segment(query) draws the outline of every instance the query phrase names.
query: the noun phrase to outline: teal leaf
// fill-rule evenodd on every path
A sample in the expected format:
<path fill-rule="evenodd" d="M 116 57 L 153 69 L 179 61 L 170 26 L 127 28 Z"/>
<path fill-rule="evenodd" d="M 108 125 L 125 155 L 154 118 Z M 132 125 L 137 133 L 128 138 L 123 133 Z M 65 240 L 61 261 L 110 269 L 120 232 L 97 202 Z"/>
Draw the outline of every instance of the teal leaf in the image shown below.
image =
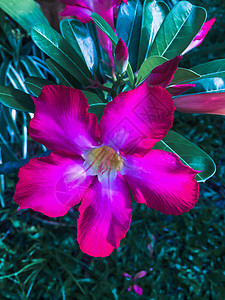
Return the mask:
<path fill-rule="evenodd" d="M 43 23 L 41 24 L 49 25 L 47 19 L 46 19 L 37 3 L 33 0 L 0 0 L 0 8 L 6 12 L 9 16 L 23 27 L 26 31 L 30 32 L 31 28 L 37 24 Z"/>
<path fill-rule="evenodd" d="M 185 83 L 188 81 L 189 82 L 195 80 L 197 80 L 201 78 L 201 76 L 192 70 L 184 68 L 182 68 L 178 67 L 178 68 L 174 75 L 173 79 L 170 84 L 170 85 L 174 85 L 178 84 L 182 82 L 186 82 Z"/>
<path fill-rule="evenodd" d="M 23 111 L 28 112 L 34 112 L 35 108 L 34 103 L 30 95 L 25 93 L 25 92 L 8 87 L 2 86 L 0 86 L 0 102 L 6 106 L 12 108 Z"/>
<path fill-rule="evenodd" d="M 94 104 L 90 105 L 89 110 L 88 109 L 89 113 L 93 113 L 97 116 L 98 120 L 100 120 L 103 114 L 104 109 L 106 105 L 107 104 L 100 103 L 98 104 Z"/>
<path fill-rule="evenodd" d="M 170 59 L 180 54 L 184 51 L 194 38 L 201 28 L 206 18 L 206 11 L 204 8 L 193 5 L 187 1 L 180 1 L 174 6 L 165 19 L 157 34 L 155 39 L 153 43 L 148 52 L 148 56 L 159 55 L 163 56 Z"/>
<path fill-rule="evenodd" d="M 88 100 L 89 105 L 97 104 L 101 104 L 102 103 L 102 99 L 97 95 L 94 93 L 87 91 L 82 90 L 83 94 L 85 95 Z"/>
<path fill-rule="evenodd" d="M 68 72 L 59 64 L 54 61 L 54 60 L 50 58 L 46 60 L 46 63 L 49 68 L 55 75 L 63 85 L 76 88 L 81 89 L 81 84 Z"/>
<path fill-rule="evenodd" d="M 198 65 L 191 68 L 194 71 L 200 74 L 201 75 L 203 75 L 211 73 L 215 73 L 223 71 L 225 71 L 225 59 L 217 59 L 219 60 L 215 60 Z"/>
<path fill-rule="evenodd" d="M 92 13 L 91 16 L 93 20 L 97 27 L 105 33 L 109 38 L 115 47 L 119 39 L 114 31 L 110 25 L 99 15 L 95 13 Z"/>
<path fill-rule="evenodd" d="M 46 54 L 50 57 L 57 63 L 84 85 L 90 85 L 89 78 L 92 78 L 92 75 L 88 68 L 86 64 L 74 50 L 74 49 L 59 33 L 49 26 L 41 24 L 32 28 L 31 32 L 31 36 L 35 44 Z"/>
<path fill-rule="evenodd" d="M 169 12 L 169 8 L 165 2 L 156 0 L 145 0 L 143 7 L 143 13 L 141 31 L 140 46 L 139 50 L 138 65 L 138 69 L 140 66 L 146 58 L 146 57 L 158 31 L 162 24 L 165 18 Z"/>
<path fill-rule="evenodd" d="M 25 83 L 29 91 L 31 91 L 32 94 L 37 97 L 41 94 L 41 89 L 42 91 L 43 86 L 50 85 L 54 85 L 56 84 L 52 81 L 46 79 L 34 77 L 27 77 L 25 81 Z"/>
<path fill-rule="evenodd" d="M 90 34 L 90 32 L 86 24 L 82 24 L 79 20 L 71 20 L 65 19 L 60 22 L 60 26 L 61 32 L 63 36 L 72 46 L 83 61 L 85 62 L 92 74 L 96 73 L 98 70 L 98 58 L 94 42 Z"/>
<path fill-rule="evenodd" d="M 117 17 L 116 26 L 116 30 L 118 37 L 122 39 L 125 43 L 128 49 L 129 55 L 129 60 L 133 70 L 136 70 L 137 64 L 137 59 L 139 50 L 140 34 L 141 30 L 142 12 L 142 6 L 140 0 L 129 0 L 129 4 L 127 6 L 125 3 L 121 3 L 119 12 Z"/>
<path fill-rule="evenodd" d="M 195 170 L 202 171 L 195 177 L 198 182 L 204 182 L 208 179 L 213 176 L 216 171 L 216 166 L 214 162 L 209 155 L 204 152 L 204 151 L 194 144 L 182 136 L 177 133 L 173 131 L 169 131 L 165 138 L 159 142 L 154 146 L 154 149 L 158 149 L 166 151 L 171 152 L 179 156 L 182 162 L 183 163 L 188 166 Z"/>

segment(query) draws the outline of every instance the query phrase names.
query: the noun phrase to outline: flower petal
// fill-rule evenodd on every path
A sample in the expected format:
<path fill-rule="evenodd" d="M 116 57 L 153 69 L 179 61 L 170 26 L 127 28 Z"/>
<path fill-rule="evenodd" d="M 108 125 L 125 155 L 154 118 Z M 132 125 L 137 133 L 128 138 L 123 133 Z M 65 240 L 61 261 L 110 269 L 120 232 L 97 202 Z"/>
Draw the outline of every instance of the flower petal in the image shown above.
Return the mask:
<path fill-rule="evenodd" d="M 147 272 L 142 270 L 143 271 L 141 271 L 137 273 L 136 274 L 133 279 L 135 281 L 140 278 L 145 277 L 147 274 Z"/>
<path fill-rule="evenodd" d="M 135 284 L 134 283 L 133 288 L 137 295 L 138 294 L 139 295 L 143 295 L 143 289 L 139 286 Z"/>
<path fill-rule="evenodd" d="M 40 96 L 36 99 L 34 99 L 35 105 L 35 113 L 34 117 L 31 121 L 29 133 L 32 139 L 45 145 L 48 149 L 58 151 L 64 151 L 70 153 L 82 154 L 86 150 L 90 149 L 97 144 L 99 134 L 96 114 L 88 114 L 88 101 L 81 91 L 72 88 L 61 86 L 44 86 Z"/>
<path fill-rule="evenodd" d="M 178 65 L 180 61 L 182 58 L 182 56 L 176 56 L 176 57 L 170 60 L 169 60 L 162 64 L 154 68 L 150 74 L 147 78 L 146 81 L 149 86 L 160 86 L 166 88 L 170 82 L 171 82 L 178 67 Z"/>
<path fill-rule="evenodd" d="M 204 93 L 185 95 L 175 98 L 174 99 L 174 103 L 176 110 L 177 110 L 184 113 L 195 113 L 208 114 L 225 115 L 225 93 L 223 92 L 216 92 L 212 93 Z"/>
<path fill-rule="evenodd" d="M 75 16 L 79 21 L 83 23 L 87 23 L 91 21 L 93 19 L 90 17 L 92 12 L 88 8 L 77 6 L 66 5 L 66 8 L 59 14 L 62 16 Z"/>
<path fill-rule="evenodd" d="M 19 180 L 17 184 L 14 199 L 15 202 L 20 205 L 20 209 L 30 208 L 34 210 L 42 213 L 50 217 L 57 217 L 65 215 L 71 207 L 79 203 L 84 193 L 92 181 L 93 177 L 86 175 L 83 168 L 83 160 L 81 157 L 73 155 L 65 157 L 63 153 L 52 152 L 50 156 L 42 158 L 37 158 L 31 159 L 29 163 L 22 167 L 19 172 Z"/>
<path fill-rule="evenodd" d="M 124 278 L 125 277 L 132 278 L 132 276 L 131 275 L 127 273 L 123 273 Z"/>
<path fill-rule="evenodd" d="M 194 179 L 197 172 L 182 163 L 177 155 L 161 150 L 151 150 L 147 155 L 142 158 L 129 157 L 125 163 L 125 166 L 123 171 L 124 177 L 128 184 L 131 190 L 135 200 L 139 203 L 144 203 L 149 207 L 157 210 L 165 214 L 173 214 L 177 215 L 188 211 L 194 206 L 198 199 L 199 186 L 196 180 Z"/>
<path fill-rule="evenodd" d="M 188 52 L 194 48 L 200 45 L 203 41 L 209 31 L 216 20 L 215 18 L 212 19 L 204 23 L 201 29 L 189 45 L 183 52 L 182 55 L 186 54 Z"/>
<path fill-rule="evenodd" d="M 112 101 L 106 105 L 104 112 L 99 124 L 103 143 L 124 155 L 129 154 L 141 156 L 145 155 L 154 145 L 157 142 L 165 136 L 172 125 L 173 120 L 174 106 L 171 96 L 163 87 L 150 87 L 144 82 L 143 84 L 131 91 L 121 93 Z"/>
<path fill-rule="evenodd" d="M 129 189 L 122 176 L 118 175 L 114 180 L 109 179 L 100 183 L 97 179 L 92 183 L 79 208 L 80 214 L 78 221 L 78 233 L 77 240 L 82 251 L 87 254 L 96 257 L 104 257 L 110 255 L 114 248 L 118 249 L 121 239 L 125 237 L 130 225 L 132 214 L 132 205 L 130 197 Z"/>

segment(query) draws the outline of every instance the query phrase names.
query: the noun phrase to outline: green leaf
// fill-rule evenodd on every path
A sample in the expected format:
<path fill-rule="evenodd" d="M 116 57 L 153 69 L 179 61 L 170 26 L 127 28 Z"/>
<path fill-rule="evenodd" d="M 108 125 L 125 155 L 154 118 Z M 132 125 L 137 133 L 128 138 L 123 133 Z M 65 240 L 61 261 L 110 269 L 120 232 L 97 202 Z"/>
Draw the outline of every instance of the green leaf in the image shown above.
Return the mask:
<path fill-rule="evenodd" d="M 169 12 L 169 8 L 165 2 L 156 0 L 145 0 L 143 8 L 143 13 L 141 31 L 140 46 L 139 50 L 138 65 L 138 69 L 142 63 L 145 59 L 154 40 L 157 33 L 163 22 L 165 18 Z"/>
<path fill-rule="evenodd" d="M 197 80 L 201 78 L 201 76 L 195 72 L 189 69 L 183 68 L 178 67 L 178 68 L 174 75 L 173 79 L 170 84 L 170 85 L 174 85 L 179 83 L 188 81 L 189 82 L 195 80 Z"/>
<path fill-rule="evenodd" d="M 225 59 L 217 59 L 219 60 L 214 60 L 206 63 L 195 66 L 191 68 L 194 71 L 200 74 L 201 75 L 203 75 L 211 73 L 215 73 L 223 71 L 225 71 Z"/>
<path fill-rule="evenodd" d="M 94 42 L 90 34 L 90 32 L 86 24 L 82 24 L 79 20 L 71 20 L 65 19 L 60 22 L 60 26 L 61 32 L 63 36 L 73 47 L 82 60 L 86 63 L 89 69 L 92 73 L 92 74 L 97 72 L 98 70 L 98 58 Z"/>
<path fill-rule="evenodd" d="M 90 85 L 88 78 L 92 78 L 92 75 L 88 68 L 86 64 L 74 50 L 74 48 L 57 32 L 49 26 L 41 24 L 32 28 L 31 32 L 31 36 L 35 44 L 45 53 L 49 56 L 57 63 L 84 85 Z"/>
<path fill-rule="evenodd" d="M 133 70 L 136 70 L 137 64 L 137 60 L 139 49 L 140 34 L 141 30 L 142 12 L 142 5 L 140 1 L 141 0 L 129 0 L 129 4 L 127 6 L 125 3 L 121 3 L 119 12 L 118 13 L 116 24 L 116 30 L 118 37 L 122 38 L 122 39 L 125 43 L 128 49 L 129 55 L 129 60 Z"/>
<path fill-rule="evenodd" d="M 103 114 L 104 109 L 106 105 L 107 104 L 99 103 L 101 104 L 96 104 L 90 105 L 88 112 L 90 113 L 94 113 L 97 117 L 99 121 L 100 120 Z"/>
<path fill-rule="evenodd" d="M 27 77 L 25 81 L 25 83 L 28 89 L 37 97 L 41 94 L 41 89 L 42 91 L 43 86 L 50 85 L 54 85 L 56 84 L 52 81 L 46 79 L 35 77 Z"/>
<path fill-rule="evenodd" d="M 194 144 L 182 136 L 177 133 L 173 131 L 169 131 L 165 138 L 159 142 L 154 146 L 154 149 L 158 149 L 174 153 L 179 156 L 182 162 L 186 165 L 196 170 L 203 171 L 196 175 L 195 179 L 199 182 L 204 182 L 208 179 L 213 176 L 216 170 L 216 166 L 214 162 L 209 155 L 204 152 L 204 151 Z"/>
<path fill-rule="evenodd" d="M 146 79 L 153 69 L 158 66 L 162 64 L 167 61 L 167 59 L 163 57 L 159 56 L 152 56 L 148 58 L 147 58 L 142 64 L 138 72 L 137 81 L 136 79 L 136 84 L 138 84 Z"/>
<path fill-rule="evenodd" d="M 9 16 L 23 27 L 26 31 L 30 32 L 31 28 L 37 24 L 41 23 L 47 25 L 48 25 L 48 22 L 37 3 L 33 0 L 0 0 L 0 8 L 6 12 Z"/>
<path fill-rule="evenodd" d="M 95 13 L 92 13 L 91 16 L 93 20 L 97 27 L 105 33 L 109 38 L 115 47 L 118 42 L 119 39 L 112 28 L 111 27 L 101 16 Z"/>
<path fill-rule="evenodd" d="M 48 59 L 47 58 L 46 63 L 49 68 L 55 75 L 63 85 L 76 88 L 81 89 L 81 84 L 68 72 L 60 65 L 53 60 L 52 59 Z"/>
<path fill-rule="evenodd" d="M 17 90 L 13 88 L 2 86 L 0 86 L 0 102 L 6 106 L 12 108 L 23 111 L 28 112 L 34 112 L 35 108 L 34 103 L 30 95 L 27 94 L 19 90 Z"/>
<path fill-rule="evenodd" d="M 133 89 L 135 85 L 135 80 L 132 68 L 129 62 L 128 65 L 128 66 L 126 71 L 131 85 L 132 90 Z"/>
<path fill-rule="evenodd" d="M 102 99 L 97 95 L 94 93 L 87 91 L 82 90 L 83 94 L 85 95 L 88 100 L 88 103 L 91 105 L 96 104 L 100 104 L 102 103 Z"/>
<path fill-rule="evenodd" d="M 148 52 L 148 56 L 159 55 L 163 56 L 170 59 L 180 54 L 184 51 L 194 38 L 201 28 L 206 18 L 206 11 L 204 8 L 192 5 L 192 4 L 186 1 L 180 1 L 174 6 L 167 16 L 159 30 L 153 43 Z"/>

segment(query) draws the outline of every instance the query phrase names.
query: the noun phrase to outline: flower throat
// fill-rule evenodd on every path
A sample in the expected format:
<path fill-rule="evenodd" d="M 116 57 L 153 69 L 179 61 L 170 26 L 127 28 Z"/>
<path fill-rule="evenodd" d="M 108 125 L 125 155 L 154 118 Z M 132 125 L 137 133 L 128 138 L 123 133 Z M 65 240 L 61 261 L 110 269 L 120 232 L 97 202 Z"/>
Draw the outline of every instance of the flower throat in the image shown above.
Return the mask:
<path fill-rule="evenodd" d="M 123 164 L 123 159 L 111 148 L 107 146 L 104 146 L 93 149 L 87 154 L 87 159 L 90 164 L 88 168 L 88 169 L 92 168 L 92 169 L 96 174 L 97 175 L 102 175 L 107 172 L 110 174 L 111 171 L 117 171 L 117 172 L 122 168 Z"/>

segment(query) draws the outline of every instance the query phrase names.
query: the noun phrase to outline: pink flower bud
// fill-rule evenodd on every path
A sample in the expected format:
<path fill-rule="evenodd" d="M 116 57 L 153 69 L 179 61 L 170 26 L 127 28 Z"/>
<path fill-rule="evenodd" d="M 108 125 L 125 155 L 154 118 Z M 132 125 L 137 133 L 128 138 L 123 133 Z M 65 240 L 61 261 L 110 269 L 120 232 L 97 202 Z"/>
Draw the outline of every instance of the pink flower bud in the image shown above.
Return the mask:
<path fill-rule="evenodd" d="M 122 74 L 123 73 L 126 71 L 128 64 L 128 59 L 129 55 L 128 50 L 125 44 L 121 38 L 120 37 L 116 47 L 115 52 L 115 57 L 116 65 L 118 72 Z"/>

